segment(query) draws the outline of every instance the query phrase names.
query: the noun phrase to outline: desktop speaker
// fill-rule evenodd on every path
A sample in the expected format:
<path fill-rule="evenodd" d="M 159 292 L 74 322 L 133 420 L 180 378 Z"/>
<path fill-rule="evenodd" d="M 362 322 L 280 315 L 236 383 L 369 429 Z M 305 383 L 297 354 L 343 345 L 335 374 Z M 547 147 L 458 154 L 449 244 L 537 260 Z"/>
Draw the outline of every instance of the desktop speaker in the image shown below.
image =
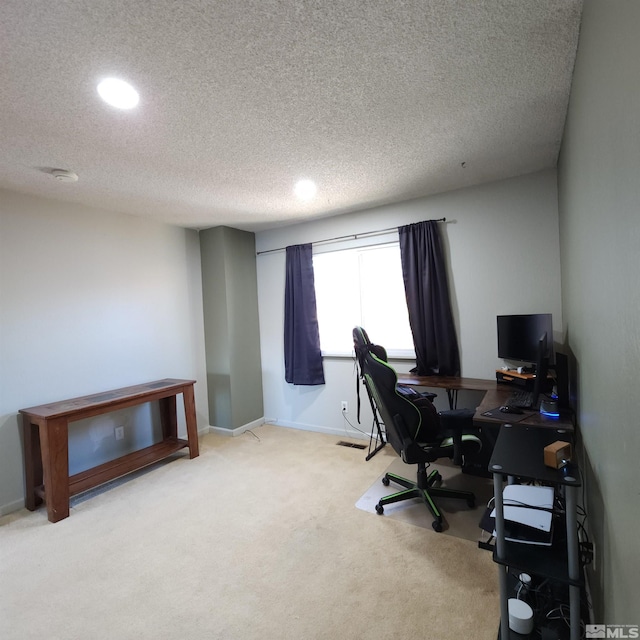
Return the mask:
<path fill-rule="evenodd" d="M 556 400 L 544 398 L 540 402 L 540 413 L 548 417 L 553 418 L 559 418 L 559 410 L 558 403 Z"/>
<path fill-rule="evenodd" d="M 571 444 L 564 441 L 557 441 L 544 447 L 544 464 L 549 467 L 556 469 L 562 468 L 568 462 L 571 460 Z"/>

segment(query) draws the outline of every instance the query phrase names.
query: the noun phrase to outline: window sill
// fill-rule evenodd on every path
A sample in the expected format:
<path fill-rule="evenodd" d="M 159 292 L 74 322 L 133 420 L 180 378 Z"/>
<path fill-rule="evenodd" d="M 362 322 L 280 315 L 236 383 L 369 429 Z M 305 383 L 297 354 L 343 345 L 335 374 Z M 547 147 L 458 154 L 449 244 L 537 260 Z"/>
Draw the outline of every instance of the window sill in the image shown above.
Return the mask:
<path fill-rule="evenodd" d="M 348 352 L 330 351 L 321 351 L 321 355 L 323 358 L 340 359 L 348 359 L 352 360 L 355 359 L 355 351 Z M 399 360 L 406 361 L 408 360 L 415 361 L 415 354 L 408 352 L 396 352 L 392 351 L 387 354 L 389 360 Z"/>

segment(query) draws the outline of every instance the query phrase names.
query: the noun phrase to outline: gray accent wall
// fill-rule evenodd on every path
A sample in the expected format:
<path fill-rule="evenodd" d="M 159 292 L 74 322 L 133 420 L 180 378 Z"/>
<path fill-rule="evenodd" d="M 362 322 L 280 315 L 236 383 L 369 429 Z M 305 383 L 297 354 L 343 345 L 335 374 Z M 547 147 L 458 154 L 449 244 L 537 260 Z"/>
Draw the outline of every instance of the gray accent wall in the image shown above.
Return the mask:
<path fill-rule="evenodd" d="M 262 387 L 256 265 L 255 234 L 227 227 L 217 227 L 200 232 L 203 291 L 203 296 L 209 411 L 211 425 L 225 429 L 236 429 L 263 417 Z"/>
<path fill-rule="evenodd" d="M 640 518 L 640 422 L 637 403 L 640 360 L 640 169 L 640 37 L 640 2 L 594 0 L 585 2 L 582 26 L 565 133 L 559 165 L 559 207 L 563 308 L 566 330 L 565 342 L 573 360 L 579 427 L 582 441 L 581 458 L 585 469 L 587 520 L 596 548 L 596 564 L 590 575 L 596 622 L 612 624 L 640 624 L 640 545 L 638 541 Z"/>

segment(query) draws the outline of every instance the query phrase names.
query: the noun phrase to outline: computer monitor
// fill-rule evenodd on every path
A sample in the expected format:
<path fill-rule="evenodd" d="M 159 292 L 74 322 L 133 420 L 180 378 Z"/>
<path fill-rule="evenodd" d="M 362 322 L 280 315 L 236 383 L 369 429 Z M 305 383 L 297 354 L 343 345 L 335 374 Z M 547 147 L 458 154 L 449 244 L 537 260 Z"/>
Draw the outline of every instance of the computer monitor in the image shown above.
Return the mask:
<path fill-rule="evenodd" d="M 548 345 L 547 333 L 545 332 L 538 338 L 536 361 L 536 376 L 534 380 L 532 403 L 533 408 L 538 408 L 539 404 L 540 395 L 547 391 L 549 386 L 548 381 L 548 367 L 549 363 L 548 356 Z"/>
<path fill-rule="evenodd" d="M 553 361 L 553 343 L 552 314 L 521 314 L 517 315 L 501 315 L 497 317 L 498 358 L 519 361 L 529 363 L 537 363 L 540 339 L 543 334 L 547 336 L 545 344 L 547 364 Z"/>
<path fill-rule="evenodd" d="M 556 382 L 558 407 L 562 409 L 569 409 L 572 405 L 571 401 L 570 384 L 569 357 L 560 351 L 555 354 L 555 378 Z"/>

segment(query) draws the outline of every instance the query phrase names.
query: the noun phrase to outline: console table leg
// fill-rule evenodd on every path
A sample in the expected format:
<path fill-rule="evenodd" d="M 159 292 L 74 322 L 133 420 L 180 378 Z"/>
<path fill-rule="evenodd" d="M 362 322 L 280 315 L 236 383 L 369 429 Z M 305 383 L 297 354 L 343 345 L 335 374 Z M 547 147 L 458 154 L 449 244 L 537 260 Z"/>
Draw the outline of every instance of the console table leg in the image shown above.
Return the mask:
<path fill-rule="evenodd" d="M 29 511 L 34 511 L 39 504 L 43 501 L 36 493 L 36 488 L 43 484 L 43 479 L 42 460 L 38 426 L 33 424 L 27 416 L 23 416 L 22 419 L 24 446 L 25 486 L 25 506 Z"/>
<path fill-rule="evenodd" d="M 68 458 L 68 427 L 66 418 L 48 420 L 40 426 L 40 440 L 41 444 L 46 505 L 49 521 L 56 522 L 69 516 L 69 481 Z"/>
<path fill-rule="evenodd" d="M 193 385 L 184 386 L 183 393 L 184 407 L 187 433 L 187 437 L 189 445 L 190 458 L 198 457 L 199 453 L 199 449 L 197 427 L 195 401 Z"/>
<path fill-rule="evenodd" d="M 176 395 L 165 398 L 160 399 L 159 403 L 160 407 L 161 424 L 164 439 L 173 438 L 178 438 L 177 424 Z"/>

